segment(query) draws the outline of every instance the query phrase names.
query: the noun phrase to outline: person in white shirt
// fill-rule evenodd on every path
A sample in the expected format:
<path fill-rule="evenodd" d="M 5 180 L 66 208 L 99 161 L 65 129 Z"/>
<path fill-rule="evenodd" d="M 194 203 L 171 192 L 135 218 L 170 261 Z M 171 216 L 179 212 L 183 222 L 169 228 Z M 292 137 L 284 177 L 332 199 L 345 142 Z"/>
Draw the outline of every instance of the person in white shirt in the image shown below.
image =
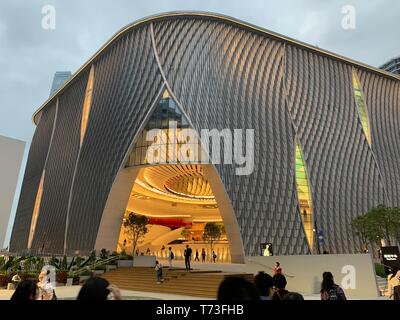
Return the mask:
<path fill-rule="evenodd" d="M 50 275 L 50 270 L 47 270 L 47 272 L 42 271 L 39 275 L 39 279 L 38 286 L 40 294 L 39 296 L 39 300 L 52 300 L 53 298 L 54 292 L 54 288 L 51 282 Z"/>

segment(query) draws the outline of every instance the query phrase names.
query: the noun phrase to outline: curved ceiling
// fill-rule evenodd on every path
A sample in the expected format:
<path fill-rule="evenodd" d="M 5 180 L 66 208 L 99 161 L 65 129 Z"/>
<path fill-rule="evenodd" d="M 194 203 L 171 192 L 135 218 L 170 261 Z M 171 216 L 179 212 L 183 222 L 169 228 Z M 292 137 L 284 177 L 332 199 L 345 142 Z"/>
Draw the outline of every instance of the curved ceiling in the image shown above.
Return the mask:
<path fill-rule="evenodd" d="M 133 194 L 137 194 L 152 199 L 158 199 L 167 201 L 192 203 L 193 204 L 210 205 L 217 204 L 210 185 L 205 176 L 201 165 L 191 164 L 193 165 L 161 165 L 145 167 L 140 172 L 135 182 L 133 189 Z"/>

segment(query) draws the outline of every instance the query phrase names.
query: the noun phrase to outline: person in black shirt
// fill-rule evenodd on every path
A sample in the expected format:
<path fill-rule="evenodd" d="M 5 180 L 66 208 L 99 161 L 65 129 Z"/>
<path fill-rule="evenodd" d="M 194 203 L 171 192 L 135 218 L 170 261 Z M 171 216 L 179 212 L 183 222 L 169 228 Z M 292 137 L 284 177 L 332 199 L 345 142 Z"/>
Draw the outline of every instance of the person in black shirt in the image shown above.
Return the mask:
<path fill-rule="evenodd" d="M 190 245 L 186 245 L 186 248 L 184 252 L 185 262 L 185 264 L 186 270 L 190 270 L 191 268 L 190 262 L 192 253 L 192 249 L 188 246 Z"/>

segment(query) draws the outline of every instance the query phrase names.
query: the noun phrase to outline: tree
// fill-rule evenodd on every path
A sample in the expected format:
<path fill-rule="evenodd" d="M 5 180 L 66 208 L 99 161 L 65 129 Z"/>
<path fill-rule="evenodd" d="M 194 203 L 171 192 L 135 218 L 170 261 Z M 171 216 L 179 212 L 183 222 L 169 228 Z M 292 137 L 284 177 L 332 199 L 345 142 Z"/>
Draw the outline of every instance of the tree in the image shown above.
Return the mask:
<path fill-rule="evenodd" d="M 186 240 L 188 240 L 190 235 L 189 230 L 190 230 L 190 226 L 185 226 L 182 231 L 181 234 L 185 239 Z"/>
<path fill-rule="evenodd" d="M 352 222 L 352 227 L 360 236 L 364 244 L 365 244 L 367 240 L 380 246 L 381 239 L 385 239 L 388 245 L 392 245 L 392 239 L 395 238 L 399 243 L 400 237 L 400 209 L 395 207 L 387 207 L 381 204 L 371 209 L 364 214 L 356 218 Z"/>
<path fill-rule="evenodd" d="M 368 214 L 372 216 L 372 220 L 374 224 L 378 231 L 387 242 L 390 247 L 391 244 L 391 238 L 393 225 L 392 224 L 394 219 L 393 218 L 393 209 L 385 206 L 383 205 L 378 205 L 378 206 L 372 209 Z"/>
<path fill-rule="evenodd" d="M 209 242 L 211 246 L 211 252 L 213 249 L 213 244 L 214 242 L 219 240 L 221 237 L 223 233 L 223 227 L 214 222 L 210 222 L 206 224 L 204 230 L 203 239 Z"/>
<path fill-rule="evenodd" d="M 354 231 L 358 234 L 363 244 L 363 251 L 368 249 L 367 248 L 367 244 L 369 239 L 370 234 L 369 233 L 369 223 L 368 218 L 366 215 L 362 215 L 355 218 L 352 222 L 352 227 Z"/>
<path fill-rule="evenodd" d="M 129 238 L 132 242 L 132 256 L 134 256 L 135 251 L 140 239 L 148 232 L 148 228 L 147 227 L 149 220 L 146 216 L 136 214 L 136 213 L 131 212 L 125 220 L 124 219 L 123 225 L 126 229 L 126 232 Z"/>

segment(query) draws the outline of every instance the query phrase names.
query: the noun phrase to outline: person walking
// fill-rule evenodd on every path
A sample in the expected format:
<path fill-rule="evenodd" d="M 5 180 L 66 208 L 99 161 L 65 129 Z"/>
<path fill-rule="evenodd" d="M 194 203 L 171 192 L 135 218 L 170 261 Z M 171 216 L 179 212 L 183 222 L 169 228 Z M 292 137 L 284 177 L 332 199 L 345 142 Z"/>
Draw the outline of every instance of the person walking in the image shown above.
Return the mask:
<path fill-rule="evenodd" d="M 163 275 L 163 267 L 161 263 L 158 262 L 160 261 L 156 261 L 155 269 L 157 278 L 157 284 L 162 284 L 160 283 L 164 282 Z"/>
<path fill-rule="evenodd" d="M 185 266 L 186 270 L 191 270 L 191 267 L 190 262 L 192 254 L 192 249 L 188 246 L 190 245 L 186 245 L 186 248 L 184 252 L 185 262 Z"/>
<path fill-rule="evenodd" d="M 321 300 L 347 300 L 347 299 L 343 290 L 340 286 L 334 283 L 334 279 L 332 273 L 330 272 L 324 272 L 323 275 L 323 280 L 321 284 L 321 291 L 320 289 Z"/>
<path fill-rule="evenodd" d="M 204 248 L 202 248 L 202 254 L 201 252 L 202 259 L 203 264 L 206 260 L 206 252 Z"/>
<path fill-rule="evenodd" d="M 212 257 L 213 263 L 216 263 L 217 256 L 214 250 L 212 252 Z"/>
<path fill-rule="evenodd" d="M 195 257 L 194 261 L 200 261 L 199 258 L 199 253 L 197 248 L 196 247 Z"/>
<path fill-rule="evenodd" d="M 172 261 L 174 258 L 174 253 L 172 251 L 172 247 L 169 247 L 168 252 L 168 258 L 169 268 L 172 268 Z"/>
<path fill-rule="evenodd" d="M 279 262 L 276 262 L 276 263 L 273 270 L 275 276 L 277 274 L 282 274 L 282 268 Z"/>

